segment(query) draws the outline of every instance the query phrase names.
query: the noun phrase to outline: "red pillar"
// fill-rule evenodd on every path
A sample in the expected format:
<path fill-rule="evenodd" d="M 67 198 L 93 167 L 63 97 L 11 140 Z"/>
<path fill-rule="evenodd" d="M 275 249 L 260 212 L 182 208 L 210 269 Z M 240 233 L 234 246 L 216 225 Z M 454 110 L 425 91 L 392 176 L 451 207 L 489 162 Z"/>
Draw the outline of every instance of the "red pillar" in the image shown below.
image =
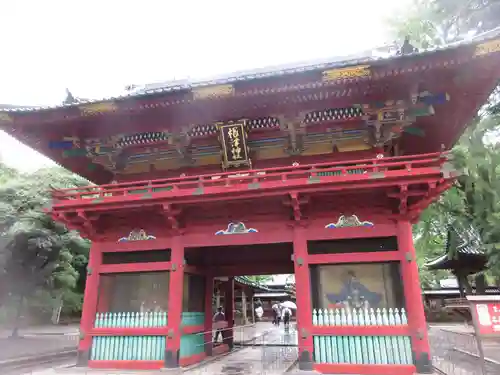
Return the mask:
<path fill-rule="evenodd" d="M 213 274 L 207 274 L 205 278 L 205 324 L 204 328 L 205 332 L 204 336 L 205 348 L 205 352 L 207 356 L 211 356 L 213 347 L 212 328 L 213 311 L 212 307 L 214 284 Z"/>
<path fill-rule="evenodd" d="M 402 220 L 397 223 L 398 231 L 398 245 L 399 249 L 404 255 L 401 265 L 401 269 L 404 288 L 406 311 L 407 309 L 408 322 L 411 332 L 411 339 L 414 356 L 414 360 L 418 373 L 433 373 L 430 354 L 430 348 L 428 338 L 427 325 L 424 312 L 422 296 L 416 259 L 416 254 L 413 242 L 411 223 L 406 220 Z"/>
<path fill-rule="evenodd" d="M 184 276 L 184 248 L 182 243 L 182 239 L 179 235 L 172 238 L 171 257 L 171 269 L 170 274 L 169 297 L 168 320 L 168 334 L 166 347 L 164 368 L 175 368 L 179 367 L 180 344 L 182 332 L 181 329 L 183 292 Z"/>
<path fill-rule="evenodd" d="M 234 277 L 229 277 L 228 281 L 225 284 L 224 305 L 225 303 L 225 317 L 228 324 L 227 329 L 223 331 L 224 343 L 228 345 L 230 350 L 234 347 L 234 334 L 233 330 L 234 324 Z"/>
<path fill-rule="evenodd" d="M 80 340 L 78 348 L 77 366 L 86 367 L 90 358 L 90 354 L 92 343 L 92 336 L 89 334 L 93 327 L 97 310 L 99 287 L 99 268 L 101 264 L 102 255 L 98 242 L 93 242 L 89 252 L 89 260 L 87 268 L 87 276 L 84 294 L 84 300 L 80 325 Z"/>
<path fill-rule="evenodd" d="M 313 360 L 312 356 L 313 350 L 313 338 L 311 334 L 312 324 L 311 288 L 310 273 L 308 261 L 308 255 L 307 242 L 305 234 L 305 228 L 297 227 L 294 230 L 293 248 L 294 252 L 294 263 L 296 290 L 297 314 L 298 341 L 299 357 L 299 370 L 313 370 Z"/>

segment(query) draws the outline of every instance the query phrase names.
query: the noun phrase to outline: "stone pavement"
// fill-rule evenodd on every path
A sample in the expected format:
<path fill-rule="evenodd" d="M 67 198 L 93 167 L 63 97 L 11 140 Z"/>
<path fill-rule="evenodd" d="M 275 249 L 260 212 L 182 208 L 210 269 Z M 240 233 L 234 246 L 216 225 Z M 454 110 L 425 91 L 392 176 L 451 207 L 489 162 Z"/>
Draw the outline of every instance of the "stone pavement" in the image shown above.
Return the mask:
<path fill-rule="evenodd" d="M 277 327 L 271 326 L 270 330 L 265 334 L 257 339 L 254 346 L 250 346 L 241 350 L 238 350 L 223 357 L 219 360 L 208 363 L 206 365 L 189 369 L 184 372 L 187 375 L 251 375 L 255 374 L 280 375 L 289 369 L 296 362 L 298 354 L 298 350 L 296 346 L 297 334 L 296 329 L 292 329 L 287 334 L 282 327 Z"/>
<path fill-rule="evenodd" d="M 4 330 L 0 331 L 0 362 L 11 359 L 22 357 L 27 357 L 41 355 L 60 351 L 73 350 L 77 348 L 79 337 L 78 325 L 57 326 L 51 325 L 46 326 L 39 326 L 20 329 L 19 333 L 20 337 L 15 339 L 9 338 L 11 331 Z"/>
<path fill-rule="evenodd" d="M 33 336 L 56 335 L 79 335 L 79 324 L 72 324 L 70 325 L 44 325 L 28 327 L 21 328 L 19 331 L 19 336 Z M 3 327 L 0 331 L 0 339 L 9 337 L 12 331 Z"/>
<path fill-rule="evenodd" d="M 477 343 L 473 327 L 471 325 L 460 324 L 450 325 L 436 326 L 447 334 L 454 337 L 457 342 L 457 348 L 473 354 L 477 354 Z M 485 357 L 491 360 L 489 362 L 497 362 L 500 366 L 500 338 L 488 338 L 482 340 Z"/>
<path fill-rule="evenodd" d="M 257 340 L 273 328 L 273 326 L 271 323 L 263 322 L 258 322 L 252 325 L 237 326 L 233 328 L 233 335 L 235 344 L 246 343 L 250 341 L 255 341 Z"/>
<path fill-rule="evenodd" d="M 434 366 L 446 374 L 461 375 L 496 375 L 500 374 L 500 363 L 496 361 L 500 354 L 500 348 L 497 340 L 493 340 L 484 344 L 485 353 L 485 357 L 492 359 L 486 363 L 486 374 L 482 374 L 481 364 L 478 358 L 478 351 L 476 338 L 473 332 L 472 328 L 468 328 L 463 325 L 432 325 L 429 330 L 429 336 L 431 348 L 432 359 Z"/>
<path fill-rule="evenodd" d="M 270 325 L 270 322 L 266 330 L 262 332 L 256 340 L 253 340 L 251 344 L 250 343 L 247 345 L 270 346 L 298 346 L 298 338 L 296 329 L 293 327 L 287 332 L 285 331 L 283 326 L 277 327 Z"/>

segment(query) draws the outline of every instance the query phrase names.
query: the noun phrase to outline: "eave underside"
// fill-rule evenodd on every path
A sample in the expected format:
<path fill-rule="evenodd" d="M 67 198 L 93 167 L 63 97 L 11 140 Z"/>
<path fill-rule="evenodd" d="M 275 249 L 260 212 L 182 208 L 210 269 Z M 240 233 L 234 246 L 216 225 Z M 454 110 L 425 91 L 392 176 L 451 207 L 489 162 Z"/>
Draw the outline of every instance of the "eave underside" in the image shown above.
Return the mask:
<path fill-rule="evenodd" d="M 487 258 L 485 255 L 477 254 L 460 254 L 453 258 L 449 257 L 448 255 L 444 255 L 426 264 L 426 267 L 430 270 L 449 270 L 455 273 L 459 273 L 474 274 L 481 271 L 485 270 L 487 265 Z"/>

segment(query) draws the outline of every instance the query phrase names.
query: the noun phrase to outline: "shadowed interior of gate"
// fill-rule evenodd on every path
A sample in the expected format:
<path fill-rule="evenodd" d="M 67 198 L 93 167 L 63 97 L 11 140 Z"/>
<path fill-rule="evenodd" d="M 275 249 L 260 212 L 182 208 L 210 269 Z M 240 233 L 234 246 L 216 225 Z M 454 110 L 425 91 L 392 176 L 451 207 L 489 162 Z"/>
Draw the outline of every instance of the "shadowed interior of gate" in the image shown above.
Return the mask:
<path fill-rule="evenodd" d="M 251 245 L 194 248 L 188 248 L 185 252 L 185 257 L 187 265 L 195 267 L 206 272 L 210 272 L 214 277 L 221 276 L 260 275 L 273 274 L 286 274 L 294 272 L 292 259 L 293 249 L 291 243 L 277 243 L 275 244 Z"/>

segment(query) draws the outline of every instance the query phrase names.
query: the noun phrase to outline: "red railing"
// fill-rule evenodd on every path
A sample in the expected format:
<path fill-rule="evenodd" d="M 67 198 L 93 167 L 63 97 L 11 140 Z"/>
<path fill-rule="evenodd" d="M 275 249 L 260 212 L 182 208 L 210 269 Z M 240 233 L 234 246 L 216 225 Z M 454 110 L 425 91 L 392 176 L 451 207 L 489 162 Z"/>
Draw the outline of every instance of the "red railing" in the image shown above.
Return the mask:
<path fill-rule="evenodd" d="M 366 179 L 377 178 L 372 174 L 381 173 L 388 174 L 390 177 L 391 172 L 404 171 L 410 172 L 418 168 L 431 168 L 436 172 L 446 159 L 446 153 L 430 153 L 425 154 L 377 159 L 363 159 L 359 160 L 313 164 L 235 172 L 229 172 L 188 177 L 172 178 L 90 186 L 79 188 L 62 189 L 53 191 L 53 198 L 57 201 L 88 199 L 95 199 L 139 194 L 172 193 L 172 195 L 183 195 L 187 193 L 197 195 L 193 191 L 216 187 L 223 187 L 226 192 L 241 188 L 241 184 L 247 184 L 248 190 L 261 188 L 260 184 L 274 182 L 274 185 L 291 186 L 295 183 L 303 183 L 305 178 L 310 183 L 320 182 L 321 178 L 327 176 L 344 177 L 366 175 Z"/>

